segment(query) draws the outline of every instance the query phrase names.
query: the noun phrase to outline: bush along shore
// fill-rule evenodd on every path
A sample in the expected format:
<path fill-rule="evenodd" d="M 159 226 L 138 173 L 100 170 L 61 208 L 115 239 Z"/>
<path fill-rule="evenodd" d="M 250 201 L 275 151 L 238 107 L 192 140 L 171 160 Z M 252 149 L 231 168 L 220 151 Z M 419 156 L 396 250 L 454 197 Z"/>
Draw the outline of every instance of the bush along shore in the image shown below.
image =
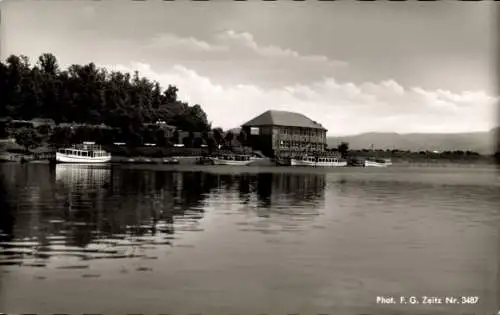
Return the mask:
<path fill-rule="evenodd" d="M 392 150 L 353 150 L 348 152 L 349 157 L 354 157 L 360 159 L 371 157 L 375 157 L 383 159 L 390 158 L 394 164 L 446 164 L 450 163 L 455 164 L 496 164 L 495 156 L 491 155 L 482 155 L 476 152 L 470 151 L 460 151 L 462 150 L 437 152 L 429 151 L 420 151 L 416 152 L 412 151 Z"/>

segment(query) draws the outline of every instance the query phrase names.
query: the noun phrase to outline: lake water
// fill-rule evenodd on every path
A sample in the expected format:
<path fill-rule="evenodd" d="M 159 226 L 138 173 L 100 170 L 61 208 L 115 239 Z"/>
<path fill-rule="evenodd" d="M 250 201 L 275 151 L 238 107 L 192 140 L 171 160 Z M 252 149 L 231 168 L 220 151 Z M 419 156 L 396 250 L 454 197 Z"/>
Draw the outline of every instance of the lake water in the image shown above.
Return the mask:
<path fill-rule="evenodd" d="M 82 166 L 30 164 L 4 164 L 0 166 L 3 183 L 0 216 L 0 313 L 69 314 L 316 314 L 497 314 L 500 289 L 500 188 L 494 168 L 447 168 L 397 167 L 384 169 L 346 168 L 331 170 L 278 168 L 175 166 Z M 467 304 L 445 304 L 445 297 L 470 297 Z M 422 304 L 421 296 L 443 297 L 443 304 Z M 400 304 L 400 297 L 419 297 L 421 304 Z M 377 297 L 395 297 L 395 304 L 377 304 Z"/>

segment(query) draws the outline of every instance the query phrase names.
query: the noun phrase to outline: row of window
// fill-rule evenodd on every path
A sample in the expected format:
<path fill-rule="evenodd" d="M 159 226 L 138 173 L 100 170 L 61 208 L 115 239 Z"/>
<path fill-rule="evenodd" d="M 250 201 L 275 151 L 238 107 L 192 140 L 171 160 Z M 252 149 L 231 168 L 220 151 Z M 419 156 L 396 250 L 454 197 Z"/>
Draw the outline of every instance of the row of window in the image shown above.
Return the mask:
<path fill-rule="evenodd" d="M 250 158 L 249 156 L 241 155 L 221 155 L 223 156 L 218 156 L 219 159 L 231 161 L 246 161 L 250 160 Z"/>
<path fill-rule="evenodd" d="M 285 135 L 298 135 L 311 136 L 315 136 L 320 137 L 325 134 L 325 132 L 320 130 L 315 129 L 299 128 L 280 128 L 278 133 Z"/>
<path fill-rule="evenodd" d="M 318 142 L 300 141 L 288 141 L 284 140 L 286 141 L 279 141 L 280 146 L 285 147 L 301 147 L 318 146 L 322 146 L 325 144 L 322 142 Z"/>
<path fill-rule="evenodd" d="M 306 142 L 319 142 L 324 141 L 326 140 L 322 137 L 310 136 L 290 135 L 280 135 L 279 140 L 284 141 L 292 141 L 301 142 L 299 141 Z"/>
<path fill-rule="evenodd" d="M 307 147 L 301 146 L 283 146 L 283 145 L 278 148 L 281 150 L 285 150 L 304 151 L 318 151 L 323 149 L 324 148 L 320 145 L 312 145 Z"/>
<path fill-rule="evenodd" d="M 303 160 L 310 162 L 316 162 L 329 163 L 333 163 L 338 162 L 340 161 L 336 158 L 321 157 L 317 159 L 314 157 L 308 157 Z"/>
<path fill-rule="evenodd" d="M 90 151 L 73 150 L 69 149 L 62 149 L 58 151 L 61 153 L 75 156 L 90 157 L 104 157 L 109 155 L 109 154 L 105 152 L 101 152 L 97 151 L 98 152 Z"/>

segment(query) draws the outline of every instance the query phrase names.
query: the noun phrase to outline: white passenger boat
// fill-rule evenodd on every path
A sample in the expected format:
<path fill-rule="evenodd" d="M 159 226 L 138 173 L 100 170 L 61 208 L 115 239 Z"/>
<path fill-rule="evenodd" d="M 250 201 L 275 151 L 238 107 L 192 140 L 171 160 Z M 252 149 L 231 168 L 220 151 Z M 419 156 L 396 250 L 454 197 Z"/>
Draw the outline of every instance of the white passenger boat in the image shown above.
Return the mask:
<path fill-rule="evenodd" d="M 56 162 L 61 163 L 82 163 L 87 164 L 102 163 L 106 163 L 111 161 L 111 154 L 105 151 L 98 145 L 93 142 L 84 142 L 83 144 L 77 145 L 73 145 L 72 147 L 59 149 L 56 153 Z"/>
<path fill-rule="evenodd" d="M 224 165 L 241 166 L 245 166 L 250 164 L 254 162 L 256 160 L 249 155 L 241 154 L 243 155 L 235 154 L 221 154 L 210 158 L 212 161 L 214 165 Z"/>
<path fill-rule="evenodd" d="M 339 158 L 331 156 L 321 156 L 317 157 L 310 155 L 306 155 L 300 158 L 293 158 L 289 161 L 291 166 L 299 166 L 322 167 L 343 167 L 348 165 L 347 161 L 339 159 Z"/>
<path fill-rule="evenodd" d="M 367 158 L 364 162 L 364 166 L 367 167 L 386 167 L 392 165 L 392 161 L 389 159 L 368 158 Z"/>

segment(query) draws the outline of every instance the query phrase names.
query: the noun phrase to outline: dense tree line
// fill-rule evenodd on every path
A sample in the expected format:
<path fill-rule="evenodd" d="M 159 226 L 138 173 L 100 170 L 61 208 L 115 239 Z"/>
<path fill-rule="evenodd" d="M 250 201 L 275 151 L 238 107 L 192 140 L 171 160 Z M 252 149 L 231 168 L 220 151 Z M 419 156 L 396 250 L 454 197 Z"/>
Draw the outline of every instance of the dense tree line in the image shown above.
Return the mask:
<path fill-rule="evenodd" d="M 56 57 L 47 53 L 41 55 L 35 64 L 31 65 L 27 57 L 12 55 L 0 64 L 0 116 L 26 120 L 37 118 L 51 118 L 57 123 L 82 123 L 92 125 L 104 124 L 112 128 L 119 129 L 124 137 L 133 137 L 144 132 L 144 124 L 160 121 L 186 131 L 205 132 L 211 128 L 205 113 L 199 104 L 192 106 L 177 99 L 178 89 L 170 84 L 165 90 L 157 83 L 140 76 L 137 71 L 133 74 L 99 68 L 92 63 L 85 65 L 72 65 L 66 70 L 60 69 Z"/>

